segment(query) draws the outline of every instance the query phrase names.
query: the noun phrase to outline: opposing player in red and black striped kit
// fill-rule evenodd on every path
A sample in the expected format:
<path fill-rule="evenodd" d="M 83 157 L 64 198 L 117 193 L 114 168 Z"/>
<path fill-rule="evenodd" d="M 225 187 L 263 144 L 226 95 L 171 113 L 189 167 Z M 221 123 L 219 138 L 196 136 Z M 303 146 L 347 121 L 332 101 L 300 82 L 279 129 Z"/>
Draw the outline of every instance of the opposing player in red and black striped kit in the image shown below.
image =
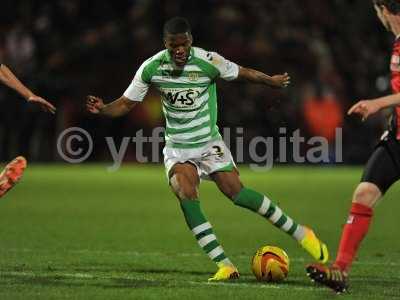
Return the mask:
<path fill-rule="evenodd" d="M 354 193 L 350 213 L 342 234 L 336 259 L 330 267 L 318 264 L 312 264 L 307 267 L 307 274 L 314 280 L 340 293 L 348 288 L 347 279 L 350 268 L 360 244 L 366 235 L 373 215 L 374 207 L 378 201 L 385 193 L 393 183 L 400 179 L 400 0 L 374 0 L 373 2 L 378 16 L 385 28 L 394 34 L 395 38 L 390 66 L 391 74 L 392 95 L 380 98 L 360 101 L 350 108 L 348 114 L 359 114 L 364 121 L 371 115 L 385 108 L 392 108 L 393 112 L 390 121 L 390 130 L 385 133 L 366 164 L 362 178 Z"/>
<path fill-rule="evenodd" d="M 36 95 L 19 80 L 6 65 L 0 64 L 0 81 L 4 84 L 13 89 L 29 102 L 35 104 L 39 105 L 45 111 L 49 112 L 54 113 L 56 109 L 53 105 L 41 97 Z M 23 172 L 26 167 L 27 163 L 25 157 L 19 156 L 9 163 L 0 174 L 0 197 L 6 194 L 19 180 L 22 176 Z"/>

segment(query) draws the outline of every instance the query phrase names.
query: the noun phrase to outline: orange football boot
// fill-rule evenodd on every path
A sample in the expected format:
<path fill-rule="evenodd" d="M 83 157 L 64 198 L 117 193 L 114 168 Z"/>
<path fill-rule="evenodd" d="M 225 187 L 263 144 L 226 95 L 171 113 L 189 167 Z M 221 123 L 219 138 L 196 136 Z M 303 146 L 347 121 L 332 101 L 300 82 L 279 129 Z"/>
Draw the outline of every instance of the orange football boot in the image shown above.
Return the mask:
<path fill-rule="evenodd" d="M 0 175 L 0 197 L 4 196 L 22 177 L 23 173 L 27 166 L 27 162 L 25 158 L 21 156 L 18 156 L 6 166 Z"/>

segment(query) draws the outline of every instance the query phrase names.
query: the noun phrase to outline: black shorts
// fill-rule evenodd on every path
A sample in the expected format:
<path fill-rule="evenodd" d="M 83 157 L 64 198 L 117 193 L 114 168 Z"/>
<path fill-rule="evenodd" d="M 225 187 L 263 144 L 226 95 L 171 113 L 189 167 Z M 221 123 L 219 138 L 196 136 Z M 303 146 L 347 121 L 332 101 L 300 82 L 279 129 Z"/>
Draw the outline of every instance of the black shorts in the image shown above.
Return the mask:
<path fill-rule="evenodd" d="M 361 182 L 367 182 L 375 184 L 380 190 L 382 194 L 385 194 L 386 192 L 393 183 L 400 179 L 400 141 L 396 140 L 392 135 L 388 135 L 377 145 L 373 153 L 370 157 L 365 167 L 362 177 Z"/>

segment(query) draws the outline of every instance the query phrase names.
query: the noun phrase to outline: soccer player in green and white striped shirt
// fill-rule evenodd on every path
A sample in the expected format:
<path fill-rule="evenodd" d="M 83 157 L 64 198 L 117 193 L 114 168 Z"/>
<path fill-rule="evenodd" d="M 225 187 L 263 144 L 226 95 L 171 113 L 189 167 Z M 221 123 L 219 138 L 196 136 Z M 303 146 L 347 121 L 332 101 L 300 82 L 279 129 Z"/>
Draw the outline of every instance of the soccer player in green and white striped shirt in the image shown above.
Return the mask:
<path fill-rule="evenodd" d="M 166 124 L 164 159 L 167 174 L 172 190 L 180 201 L 181 207 L 187 224 L 202 249 L 218 266 L 218 272 L 208 280 L 222 280 L 238 278 L 239 274 L 237 269 L 227 256 L 219 243 L 211 225 L 201 210 L 199 199 L 198 188 L 201 178 L 211 179 L 226 196 L 235 204 L 260 214 L 274 225 L 294 238 L 319 262 L 325 263 L 328 259 L 328 253 L 326 245 L 319 241 L 312 230 L 299 224 L 287 215 L 265 195 L 243 186 L 230 152 L 222 140 L 217 124 L 217 104 L 216 81 L 219 78 L 230 81 L 243 80 L 272 87 L 283 88 L 289 84 L 290 78 L 287 74 L 271 76 L 249 68 L 241 67 L 216 53 L 192 46 L 192 38 L 190 26 L 186 19 L 177 17 L 168 21 L 164 26 L 164 35 L 165 49 L 145 61 L 138 70 L 131 84 L 120 98 L 106 105 L 102 99 L 89 95 L 86 108 L 92 113 L 115 117 L 125 115 L 138 103 L 143 100 L 151 84 L 160 92 Z"/>

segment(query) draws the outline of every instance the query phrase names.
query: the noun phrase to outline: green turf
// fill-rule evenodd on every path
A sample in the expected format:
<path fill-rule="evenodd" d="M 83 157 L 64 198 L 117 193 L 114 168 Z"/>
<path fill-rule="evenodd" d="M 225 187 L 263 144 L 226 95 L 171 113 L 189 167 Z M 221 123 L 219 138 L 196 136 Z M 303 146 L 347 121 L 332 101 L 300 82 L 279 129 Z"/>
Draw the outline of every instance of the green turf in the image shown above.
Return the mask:
<path fill-rule="evenodd" d="M 31 166 L 27 171 L 22 183 L 0 201 L 0 299 L 297 299 L 332 299 L 336 297 L 330 291 L 316 287 L 305 277 L 304 264 L 310 261 L 309 257 L 292 239 L 281 233 L 260 217 L 250 212 L 234 206 L 217 191 L 213 184 L 204 181 L 201 188 L 201 199 L 206 213 L 227 253 L 238 266 L 243 277 L 235 283 L 207 284 L 206 280 L 216 268 L 200 250 L 186 227 L 177 202 L 168 189 L 162 167 L 130 165 L 114 173 L 107 172 L 105 165 L 90 166 Z M 266 173 L 255 173 L 241 167 L 242 180 L 245 184 L 264 193 L 279 203 L 284 210 L 295 219 L 313 227 L 335 252 L 342 225 L 345 221 L 352 191 L 360 178 L 361 168 L 276 168 Z M 399 234 L 400 188 L 395 186 L 386 196 L 385 202 L 378 207 L 375 220 L 352 271 L 350 295 L 339 297 L 345 299 L 385 299 L 400 298 L 400 247 Z M 250 258 L 257 248 L 267 244 L 276 245 L 286 250 L 291 259 L 291 269 L 286 283 L 273 285 L 256 282 L 249 268 Z"/>

